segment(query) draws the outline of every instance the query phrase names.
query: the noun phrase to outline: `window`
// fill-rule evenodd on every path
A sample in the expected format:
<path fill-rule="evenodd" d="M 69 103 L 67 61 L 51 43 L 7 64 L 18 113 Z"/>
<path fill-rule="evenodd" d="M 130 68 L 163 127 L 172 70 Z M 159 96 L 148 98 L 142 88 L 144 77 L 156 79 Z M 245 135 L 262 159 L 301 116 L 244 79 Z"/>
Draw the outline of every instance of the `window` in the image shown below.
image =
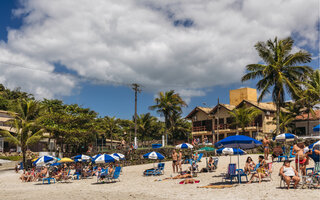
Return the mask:
<path fill-rule="evenodd" d="M 299 136 L 305 136 L 306 134 L 306 127 L 297 127 L 296 130 L 296 135 Z"/>

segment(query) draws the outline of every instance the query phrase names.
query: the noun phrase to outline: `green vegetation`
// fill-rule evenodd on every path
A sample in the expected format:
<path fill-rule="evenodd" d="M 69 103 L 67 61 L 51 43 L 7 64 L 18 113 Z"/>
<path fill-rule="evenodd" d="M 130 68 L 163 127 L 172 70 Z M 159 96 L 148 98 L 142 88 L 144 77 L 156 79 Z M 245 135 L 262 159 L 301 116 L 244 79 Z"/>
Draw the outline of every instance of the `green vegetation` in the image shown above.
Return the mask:
<path fill-rule="evenodd" d="M 252 79 L 260 79 L 256 85 L 257 89 L 261 92 L 258 101 L 261 101 L 272 89 L 272 99 L 276 106 L 276 134 L 279 134 L 280 128 L 280 108 L 285 105 L 285 92 L 287 91 L 291 97 L 295 100 L 299 98 L 301 93 L 302 88 L 299 83 L 304 82 L 312 72 L 312 68 L 300 64 L 311 62 L 311 55 L 308 51 L 301 50 L 295 53 L 291 53 L 294 41 L 289 37 L 278 41 L 277 37 L 272 41 L 271 39 L 266 42 L 258 42 L 255 47 L 264 64 L 250 64 L 246 66 L 248 73 L 242 77 L 242 82 Z"/>
<path fill-rule="evenodd" d="M 0 156 L 0 159 L 14 161 L 18 161 L 22 159 L 22 157 L 20 156 Z"/>

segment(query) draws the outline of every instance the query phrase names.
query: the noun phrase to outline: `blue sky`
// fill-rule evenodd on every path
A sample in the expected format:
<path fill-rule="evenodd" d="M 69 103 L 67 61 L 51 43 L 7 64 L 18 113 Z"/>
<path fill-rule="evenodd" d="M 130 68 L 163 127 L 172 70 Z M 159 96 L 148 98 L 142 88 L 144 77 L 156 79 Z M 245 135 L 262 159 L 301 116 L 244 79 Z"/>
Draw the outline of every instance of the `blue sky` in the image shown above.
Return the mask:
<path fill-rule="evenodd" d="M 253 48 L 254 43 L 278 36 L 283 37 L 291 35 L 295 40 L 298 48 L 308 49 L 315 59 L 309 65 L 316 69 L 319 65 L 317 55 L 319 55 L 319 39 L 315 28 L 319 18 L 317 14 L 308 16 L 300 15 L 297 11 L 317 12 L 315 0 L 301 5 L 292 1 L 285 5 L 274 0 L 265 5 L 258 5 L 251 1 L 246 1 L 241 5 L 233 1 L 229 4 L 203 5 L 204 10 L 194 11 L 192 4 L 181 1 L 176 4 L 155 2 L 142 3 L 134 1 L 129 6 L 126 3 L 97 1 L 96 6 L 86 0 L 81 7 L 77 1 L 43 2 L 36 0 L 29 0 L 22 3 L 14 1 L 0 1 L 0 51 L 4 56 L 0 58 L 0 69 L 4 72 L 0 79 L 9 88 L 20 87 L 24 90 L 33 93 L 39 98 L 58 98 L 69 104 L 76 103 L 95 110 L 102 116 L 106 115 L 130 119 L 134 111 L 134 94 L 128 85 L 137 82 L 144 86 L 138 98 L 138 114 L 150 112 L 157 116 L 155 112 L 148 110 L 149 106 L 154 104 L 153 100 L 157 92 L 172 89 L 178 90 L 190 105 L 184 109 L 184 116 L 196 106 L 214 106 L 219 96 L 221 103 L 229 103 L 229 90 L 241 87 L 255 87 L 255 81 L 241 83 L 240 79 L 245 65 L 260 61 Z M 288 19 L 283 23 L 281 15 L 277 20 L 271 12 L 269 17 L 260 15 L 259 9 L 282 13 L 281 10 L 274 11 L 275 4 L 280 9 L 290 5 L 292 10 L 282 14 Z M 257 10 L 256 14 L 247 11 L 251 9 Z M 264 101 L 271 101 L 269 96 Z M 303 20 L 303 26 L 298 20 Z M 36 70 L 29 70 L 25 68 L 31 68 Z M 229 13 L 234 13 L 235 18 Z"/>

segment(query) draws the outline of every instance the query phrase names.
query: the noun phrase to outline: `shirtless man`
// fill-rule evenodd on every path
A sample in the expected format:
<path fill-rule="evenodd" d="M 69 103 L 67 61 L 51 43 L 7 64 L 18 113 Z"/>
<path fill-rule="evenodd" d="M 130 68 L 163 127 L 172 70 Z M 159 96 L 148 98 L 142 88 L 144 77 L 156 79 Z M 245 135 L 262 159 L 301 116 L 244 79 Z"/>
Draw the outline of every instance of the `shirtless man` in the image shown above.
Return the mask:
<path fill-rule="evenodd" d="M 269 153 L 269 149 L 270 141 L 269 141 L 267 136 L 265 134 L 265 136 L 262 141 L 264 148 L 264 154 L 265 160 L 268 160 Z"/>
<path fill-rule="evenodd" d="M 172 152 L 172 158 L 173 160 L 172 165 L 173 169 L 173 173 L 178 172 L 178 162 L 177 164 L 178 160 L 178 155 L 176 151 L 174 149 Z"/>
<path fill-rule="evenodd" d="M 304 152 L 305 145 L 302 143 L 298 143 L 300 144 L 295 144 L 293 147 L 293 153 L 295 153 L 295 157 L 296 169 L 299 173 L 298 164 L 299 161 L 300 169 L 301 171 L 303 176 L 307 175 L 306 174 L 306 171 L 307 157 L 305 153 Z"/>
<path fill-rule="evenodd" d="M 178 162 L 177 160 L 179 167 L 181 173 L 182 171 L 182 150 L 180 150 L 178 156 Z"/>

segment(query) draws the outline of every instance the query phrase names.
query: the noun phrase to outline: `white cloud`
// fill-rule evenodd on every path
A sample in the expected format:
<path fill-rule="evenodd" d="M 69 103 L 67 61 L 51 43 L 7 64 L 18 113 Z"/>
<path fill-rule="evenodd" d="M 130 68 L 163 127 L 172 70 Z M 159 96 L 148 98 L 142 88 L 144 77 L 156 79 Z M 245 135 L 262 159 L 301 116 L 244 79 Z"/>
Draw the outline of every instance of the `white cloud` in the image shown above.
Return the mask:
<path fill-rule="evenodd" d="M 26 59 L 22 64 L 34 65 L 50 73 L 34 72 L 25 77 L 25 70 L 10 72 L 6 69 L 0 79 L 9 85 L 19 86 L 35 93 L 41 97 L 50 97 L 69 94 L 79 83 L 67 76 L 53 74 L 54 67 L 51 63 L 58 62 L 86 78 L 104 80 L 104 84 L 128 84 L 134 82 L 142 84 L 147 90 L 156 92 L 166 89 L 174 89 L 180 92 L 189 102 L 191 97 L 205 95 L 203 88 L 224 84 L 231 84 L 239 81 L 244 71 L 244 65 L 260 61 L 253 47 L 257 41 L 264 41 L 275 36 L 285 37 L 294 33 L 302 40 L 301 45 L 315 48 L 317 35 L 315 24 L 318 19 L 317 1 L 289 0 L 285 1 L 273 0 L 266 1 L 250 0 L 241 1 L 237 0 L 227 0 L 219 1 L 201 0 L 187 1 L 183 0 L 141 1 L 113 0 L 113 1 L 97 0 L 93 2 L 88 0 L 57 0 L 53 1 L 33 0 L 22 1 L 24 6 L 14 12 L 16 16 L 23 17 L 23 26 L 18 30 L 9 30 L 7 43 L 1 42 L 0 51 L 8 52 L 12 57 Z M 0 61 L 8 60 L 7 56 L 0 53 Z M 0 69 L 6 68 L 5 64 L 0 63 Z"/>

